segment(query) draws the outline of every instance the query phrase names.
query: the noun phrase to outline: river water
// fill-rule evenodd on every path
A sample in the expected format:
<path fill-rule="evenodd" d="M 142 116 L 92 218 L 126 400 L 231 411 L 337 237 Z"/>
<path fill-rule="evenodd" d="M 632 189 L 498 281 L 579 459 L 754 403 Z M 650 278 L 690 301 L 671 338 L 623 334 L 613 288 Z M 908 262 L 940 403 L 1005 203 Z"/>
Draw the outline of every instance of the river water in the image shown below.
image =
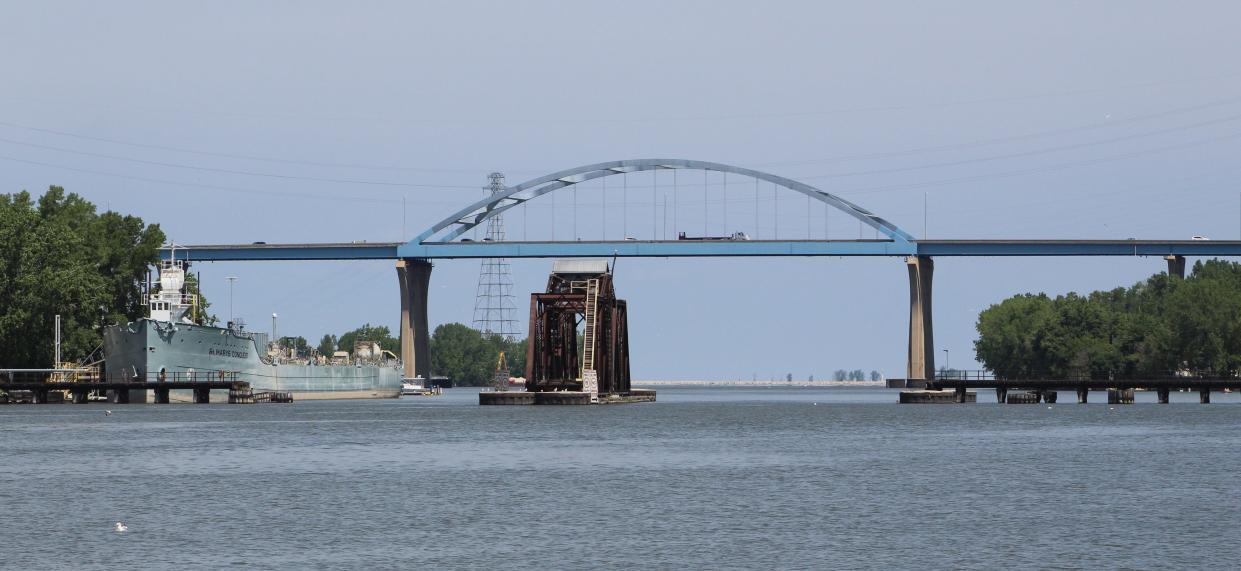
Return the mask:
<path fill-rule="evenodd" d="M 997 405 L 986 391 L 975 405 L 898 405 L 891 390 L 824 388 L 661 388 L 658 403 L 599 407 L 480 407 L 471 389 L 451 389 L 442 397 L 376 401 L 297 402 L 291 405 L 0 405 L 0 567 L 15 569 L 527 569 L 646 568 L 660 569 L 997 568 L 1235 568 L 1241 507 L 1241 399 L 1215 393 L 1212 405 L 1197 405 L 1197 394 L 1174 394 L 1172 405 L 1155 405 L 1151 394 L 1135 405 Z"/>

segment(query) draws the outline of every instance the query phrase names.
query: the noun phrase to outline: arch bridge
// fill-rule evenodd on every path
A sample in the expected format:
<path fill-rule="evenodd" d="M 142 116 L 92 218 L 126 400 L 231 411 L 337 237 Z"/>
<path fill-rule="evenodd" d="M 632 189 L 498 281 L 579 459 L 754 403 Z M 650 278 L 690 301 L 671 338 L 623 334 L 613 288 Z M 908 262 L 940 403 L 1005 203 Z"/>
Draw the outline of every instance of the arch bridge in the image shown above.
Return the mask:
<path fill-rule="evenodd" d="M 1241 256 L 1241 241 L 1173 240 L 920 240 L 857 204 L 804 183 L 766 172 L 713 162 L 679 159 L 638 159 L 597 163 L 551 173 L 503 189 L 449 215 L 406 243 L 235 244 L 176 246 L 176 257 L 190 261 L 338 260 L 395 259 L 401 294 L 401 348 L 406 377 L 431 378 L 427 307 L 433 259 L 604 257 L 884 256 L 904 258 L 908 269 L 910 293 L 907 375 L 908 379 L 932 379 L 935 371 L 931 298 L 934 256 L 1161 256 L 1167 258 L 1169 273 L 1184 276 L 1185 256 Z M 875 230 L 883 238 L 851 240 L 808 239 L 802 240 L 711 239 L 707 240 L 566 240 L 479 242 L 461 237 L 492 217 L 555 192 L 597 179 L 641 171 L 692 170 L 750 177 L 805 196 L 840 211 Z M 163 257 L 172 255 L 166 248 Z"/>

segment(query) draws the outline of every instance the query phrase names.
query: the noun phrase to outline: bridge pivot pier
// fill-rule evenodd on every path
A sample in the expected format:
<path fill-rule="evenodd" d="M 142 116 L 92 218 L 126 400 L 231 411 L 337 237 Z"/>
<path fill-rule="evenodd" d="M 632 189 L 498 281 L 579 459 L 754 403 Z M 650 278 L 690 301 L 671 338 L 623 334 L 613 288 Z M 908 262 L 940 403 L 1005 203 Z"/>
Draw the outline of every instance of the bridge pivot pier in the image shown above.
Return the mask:
<path fill-rule="evenodd" d="M 431 376 L 431 364 L 429 344 L 428 299 L 430 278 L 433 265 L 429 260 L 417 258 L 397 259 L 396 268 L 400 288 L 401 306 L 400 344 L 404 378 L 420 377 L 429 380 Z"/>

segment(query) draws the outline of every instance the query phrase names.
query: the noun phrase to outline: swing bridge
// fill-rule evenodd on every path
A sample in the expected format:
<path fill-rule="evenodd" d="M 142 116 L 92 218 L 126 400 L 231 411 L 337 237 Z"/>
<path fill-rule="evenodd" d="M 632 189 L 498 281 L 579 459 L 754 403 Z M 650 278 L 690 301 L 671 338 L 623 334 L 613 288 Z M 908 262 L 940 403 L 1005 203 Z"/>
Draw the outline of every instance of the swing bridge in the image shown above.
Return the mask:
<path fill-rule="evenodd" d="M 907 380 L 933 380 L 935 371 L 932 314 L 933 258 L 939 257 L 1059 256 L 1159 256 L 1166 259 L 1169 274 L 1184 277 L 1185 256 L 1241 256 L 1241 241 L 1193 240 L 919 240 L 883 218 L 843 198 L 801 182 L 765 172 L 720 163 L 677 159 L 642 159 L 605 162 L 563 170 L 509 186 L 447 216 L 408 242 L 376 243 L 327 243 L 176 245 L 176 258 L 192 262 L 305 260 L 395 260 L 401 300 L 401 353 L 406 377 L 431 378 L 427 308 L 434 260 L 503 258 L 629 258 L 820 256 L 878 256 L 902 259 L 908 269 L 909 304 Z M 802 196 L 845 214 L 875 231 L 876 238 L 851 240 L 821 239 L 636 239 L 582 241 L 577 239 L 489 242 L 464 237 L 492 217 L 554 193 L 593 180 L 647 171 L 680 171 L 684 170 L 747 177 Z M 164 249 L 161 255 L 168 260 L 172 249 Z M 714 192 L 704 183 L 704 192 Z"/>

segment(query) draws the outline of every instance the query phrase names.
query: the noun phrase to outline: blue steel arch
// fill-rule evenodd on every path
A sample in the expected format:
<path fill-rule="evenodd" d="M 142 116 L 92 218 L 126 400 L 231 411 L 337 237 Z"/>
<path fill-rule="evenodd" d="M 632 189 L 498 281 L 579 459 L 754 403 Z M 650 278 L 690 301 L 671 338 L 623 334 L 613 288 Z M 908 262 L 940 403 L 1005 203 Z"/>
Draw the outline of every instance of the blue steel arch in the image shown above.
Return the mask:
<path fill-rule="evenodd" d="M 897 243 L 909 243 L 915 238 L 884 219 L 853 203 L 809 185 L 784 177 L 760 171 L 715 162 L 678 159 L 637 159 L 606 162 L 582 166 L 553 173 L 508 187 L 502 192 L 487 197 L 449 216 L 416 237 L 413 242 L 420 244 L 451 241 L 494 216 L 530 200 L 559 189 L 602 177 L 652 170 L 677 169 L 712 171 L 742 175 L 765 181 L 798 192 L 832 206 L 880 232 Z M 455 225 L 435 241 L 430 238 Z"/>

